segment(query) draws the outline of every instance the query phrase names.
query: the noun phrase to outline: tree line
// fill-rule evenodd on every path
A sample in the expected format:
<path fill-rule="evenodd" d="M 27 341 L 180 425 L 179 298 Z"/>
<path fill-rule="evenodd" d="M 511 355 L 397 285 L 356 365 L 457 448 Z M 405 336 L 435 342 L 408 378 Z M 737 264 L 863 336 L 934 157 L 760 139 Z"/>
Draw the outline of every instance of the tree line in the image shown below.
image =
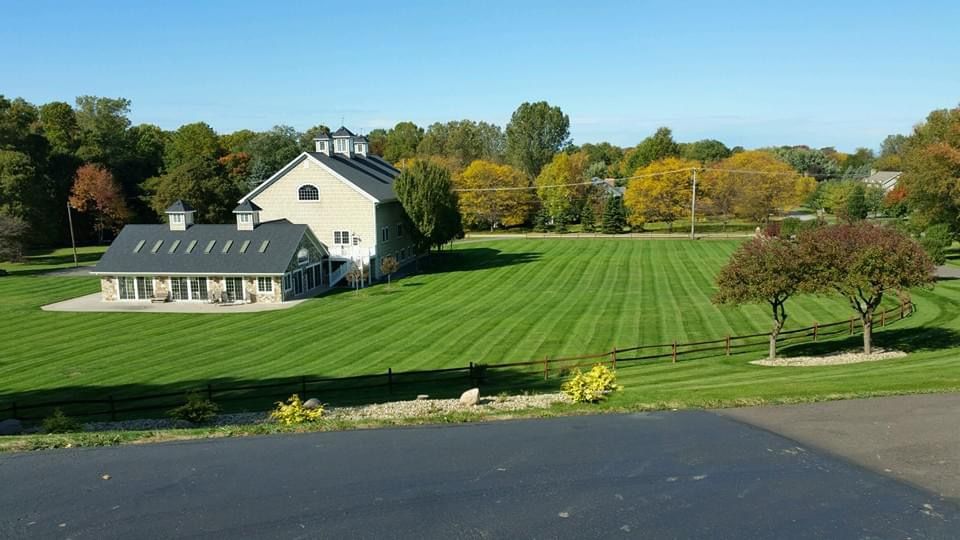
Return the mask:
<path fill-rule="evenodd" d="M 909 136 L 892 135 L 883 142 L 879 156 L 862 147 L 850 155 L 831 148 L 788 146 L 747 150 L 710 139 L 686 143 L 675 141 L 669 128 L 662 127 L 633 147 L 624 148 L 605 142 L 577 145 L 570 139 L 569 118 L 559 107 L 542 102 L 520 104 L 505 127 L 465 119 L 421 127 L 409 121 L 369 132 L 370 150 L 403 169 L 421 160 L 446 171 L 460 218 L 460 230 L 524 226 L 561 231 L 571 224 L 612 233 L 641 228 L 652 221 L 672 223 L 689 215 L 690 173 L 662 174 L 679 169 L 701 169 L 699 215 L 712 215 L 724 223 L 735 217 L 760 223 L 787 208 L 802 204 L 852 218 L 868 213 L 909 216 L 916 227 L 945 224 L 954 235 L 960 201 L 946 190 L 948 179 L 956 177 L 956 111 L 936 111 Z M 66 203 L 76 210 L 77 231 L 80 242 L 105 241 L 126 222 L 156 222 L 169 202 L 182 197 L 198 209 L 198 220 L 209 223 L 229 221 L 236 200 L 300 153 L 313 150 L 313 137 L 331 130 L 322 124 L 301 132 L 287 125 L 260 132 L 245 129 L 221 135 L 204 122 L 190 123 L 170 132 L 150 124 L 131 125 L 129 99 L 79 96 L 73 105 L 59 101 L 41 105 L 0 96 L 0 238 L 5 246 L 61 246 L 69 240 Z M 904 170 L 902 185 L 888 195 L 857 182 L 874 168 Z M 613 197 L 611 187 L 625 188 L 625 197 Z M 763 175 L 734 172 L 747 169 L 768 173 Z M 609 180 L 603 184 L 590 182 L 596 178 Z"/>

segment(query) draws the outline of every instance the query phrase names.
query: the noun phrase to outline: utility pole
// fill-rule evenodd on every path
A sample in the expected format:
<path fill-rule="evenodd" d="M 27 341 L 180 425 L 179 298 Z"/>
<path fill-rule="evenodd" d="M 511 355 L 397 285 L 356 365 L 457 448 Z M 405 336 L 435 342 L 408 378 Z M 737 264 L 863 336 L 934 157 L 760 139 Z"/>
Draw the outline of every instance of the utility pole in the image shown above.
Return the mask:
<path fill-rule="evenodd" d="M 68 217 L 73 255 L 75 266 L 77 269 L 79 266 L 77 252 L 73 227 L 71 207 L 69 201 L 66 204 L 67 207 Z"/>
<path fill-rule="evenodd" d="M 696 205 L 697 183 L 697 169 L 693 169 L 692 197 L 691 198 L 691 223 L 690 238 L 695 240 L 695 217 Z"/>

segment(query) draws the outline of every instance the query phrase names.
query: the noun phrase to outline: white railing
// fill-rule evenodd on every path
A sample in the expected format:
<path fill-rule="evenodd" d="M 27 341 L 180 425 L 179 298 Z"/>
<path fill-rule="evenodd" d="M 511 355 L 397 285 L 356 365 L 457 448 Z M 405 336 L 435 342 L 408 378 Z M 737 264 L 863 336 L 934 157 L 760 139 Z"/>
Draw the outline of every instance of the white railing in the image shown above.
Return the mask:
<path fill-rule="evenodd" d="M 351 262 L 346 262 L 341 264 L 339 268 L 330 274 L 329 286 L 333 286 L 337 284 L 341 279 L 343 279 L 350 270 L 355 264 Z"/>

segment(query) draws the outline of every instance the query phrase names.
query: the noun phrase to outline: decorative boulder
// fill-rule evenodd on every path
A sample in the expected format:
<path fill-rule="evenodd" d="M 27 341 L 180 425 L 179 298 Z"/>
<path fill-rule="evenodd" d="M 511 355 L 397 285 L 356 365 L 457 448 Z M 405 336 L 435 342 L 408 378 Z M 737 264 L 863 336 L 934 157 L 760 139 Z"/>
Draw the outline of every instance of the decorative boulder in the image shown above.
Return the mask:
<path fill-rule="evenodd" d="M 316 398 L 311 398 L 303 402 L 303 409 L 316 409 L 321 407 L 321 402 Z"/>
<path fill-rule="evenodd" d="M 22 433 L 23 429 L 22 423 L 16 419 L 7 419 L 0 422 L 0 436 L 5 435 L 16 435 Z"/>
<path fill-rule="evenodd" d="M 461 395 L 459 399 L 460 403 L 464 405 L 471 406 L 477 405 L 479 402 L 479 388 L 473 388 L 468 390 Z"/>
<path fill-rule="evenodd" d="M 425 400 L 429 399 L 429 395 L 425 394 L 419 394 L 416 396 L 416 400 Z"/>

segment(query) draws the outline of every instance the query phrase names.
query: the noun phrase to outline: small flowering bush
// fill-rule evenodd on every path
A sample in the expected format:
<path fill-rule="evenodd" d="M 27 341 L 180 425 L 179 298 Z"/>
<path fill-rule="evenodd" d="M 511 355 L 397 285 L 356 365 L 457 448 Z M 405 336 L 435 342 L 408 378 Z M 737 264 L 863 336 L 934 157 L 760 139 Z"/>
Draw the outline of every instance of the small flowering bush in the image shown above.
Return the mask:
<path fill-rule="evenodd" d="M 270 418 L 282 425 L 288 426 L 301 424 L 311 422 L 315 422 L 321 419 L 324 412 L 323 406 L 312 409 L 305 408 L 298 394 L 294 394 L 285 402 L 276 402 L 277 408 L 271 412 Z"/>
<path fill-rule="evenodd" d="M 622 387 L 616 384 L 616 375 L 614 371 L 603 365 L 598 364 L 585 373 L 577 368 L 568 380 L 563 383 L 561 390 L 576 403 L 594 403 L 605 399 L 606 395 L 613 391 L 622 389 Z"/>

